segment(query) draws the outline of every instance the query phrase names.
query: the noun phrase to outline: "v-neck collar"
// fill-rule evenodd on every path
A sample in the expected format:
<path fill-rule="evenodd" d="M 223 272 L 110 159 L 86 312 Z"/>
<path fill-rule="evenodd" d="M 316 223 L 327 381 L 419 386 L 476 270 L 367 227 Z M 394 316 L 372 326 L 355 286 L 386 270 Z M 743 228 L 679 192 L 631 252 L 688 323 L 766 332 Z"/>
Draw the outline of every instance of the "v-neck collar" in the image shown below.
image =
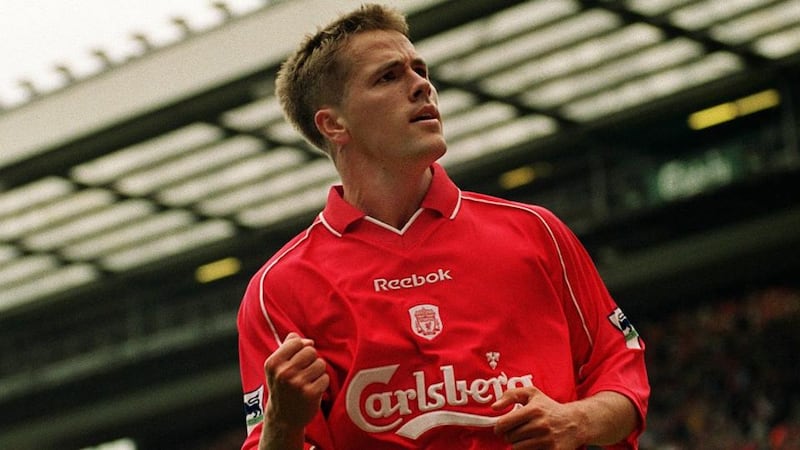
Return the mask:
<path fill-rule="evenodd" d="M 344 200 L 343 195 L 343 186 L 337 185 L 331 187 L 325 208 L 320 214 L 320 219 L 330 231 L 338 236 L 346 234 L 350 225 L 358 221 L 365 220 L 398 234 L 402 235 L 411 227 L 423 210 L 427 209 L 438 212 L 441 216 L 451 219 L 455 218 L 460 206 L 460 191 L 440 165 L 435 163 L 431 167 L 433 177 L 428 191 L 423 199 L 420 207 L 402 229 L 398 229 L 379 220 L 366 215 L 365 213 Z"/>

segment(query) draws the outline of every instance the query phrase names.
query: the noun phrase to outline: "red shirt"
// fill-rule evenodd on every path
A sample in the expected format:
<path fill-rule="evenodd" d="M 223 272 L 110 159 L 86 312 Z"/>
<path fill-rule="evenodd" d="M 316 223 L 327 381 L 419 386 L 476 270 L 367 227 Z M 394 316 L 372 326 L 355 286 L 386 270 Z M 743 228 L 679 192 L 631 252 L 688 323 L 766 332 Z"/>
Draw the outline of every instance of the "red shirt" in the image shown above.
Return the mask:
<path fill-rule="evenodd" d="M 238 315 L 241 367 L 249 434 L 243 449 L 257 448 L 266 395 L 263 363 L 291 330 L 314 340 L 316 349 L 327 364 L 331 382 L 320 413 L 306 430 L 307 441 L 322 449 L 510 449 L 491 429 L 499 413 L 489 406 L 507 389 L 532 385 L 559 402 L 573 401 L 607 389 L 627 396 L 637 408 L 641 424 L 619 448 L 637 448 L 637 438 L 643 429 L 649 391 L 641 339 L 609 295 L 590 258 L 573 233 L 550 212 L 542 208 L 458 190 L 439 165 L 433 165 L 433 181 L 421 207 L 401 231 L 370 218 L 343 200 L 341 186 L 332 187 L 324 210 L 309 227 L 280 250 L 251 278 Z"/>

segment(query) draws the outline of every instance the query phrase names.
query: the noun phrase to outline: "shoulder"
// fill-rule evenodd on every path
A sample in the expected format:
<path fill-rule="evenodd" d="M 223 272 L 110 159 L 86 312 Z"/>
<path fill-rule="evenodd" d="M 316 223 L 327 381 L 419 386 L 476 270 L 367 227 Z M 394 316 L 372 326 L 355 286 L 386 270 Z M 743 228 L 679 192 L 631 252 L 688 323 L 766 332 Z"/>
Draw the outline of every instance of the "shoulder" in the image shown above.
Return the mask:
<path fill-rule="evenodd" d="M 480 224 L 481 228 L 493 233 L 504 232 L 512 233 L 519 237 L 525 236 L 538 241 L 551 242 L 554 247 L 559 247 L 561 242 L 571 242 L 578 240 L 573 231 L 554 212 L 543 206 L 513 201 L 489 195 L 471 192 L 462 192 L 462 211 L 466 219 Z"/>
<path fill-rule="evenodd" d="M 316 236 L 327 234 L 322 228 L 321 222 L 318 217 L 312 224 L 289 240 L 278 250 L 270 256 L 255 273 L 251 278 L 248 287 L 249 290 L 262 286 L 267 278 L 274 279 L 279 279 L 284 277 L 294 269 L 301 265 L 303 260 L 305 260 L 309 248 L 315 246 L 318 239 Z"/>
<path fill-rule="evenodd" d="M 517 218 L 526 218 L 546 224 L 557 224 L 561 226 L 562 222 L 552 211 L 545 207 L 539 205 L 523 203 L 485 194 L 465 191 L 461 193 L 462 201 L 462 207 L 469 212 L 476 212 L 488 214 L 493 214 L 502 217 L 509 216 L 513 216 Z"/>
<path fill-rule="evenodd" d="M 306 246 L 313 245 L 314 236 L 321 227 L 318 218 L 312 224 L 289 240 L 252 274 L 245 288 L 240 306 L 239 314 L 240 328 L 246 323 L 253 320 L 260 321 L 265 319 L 269 322 L 267 311 L 268 305 L 273 304 L 273 300 L 293 298 L 293 287 L 303 271 L 306 250 Z"/>

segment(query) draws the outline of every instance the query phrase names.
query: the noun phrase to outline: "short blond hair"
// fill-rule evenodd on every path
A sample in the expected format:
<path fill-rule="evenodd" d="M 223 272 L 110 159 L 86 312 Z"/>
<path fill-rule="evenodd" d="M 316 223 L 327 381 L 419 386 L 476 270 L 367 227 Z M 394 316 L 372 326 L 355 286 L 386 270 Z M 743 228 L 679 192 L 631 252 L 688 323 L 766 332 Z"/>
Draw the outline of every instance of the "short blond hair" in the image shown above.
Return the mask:
<path fill-rule="evenodd" d="M 313 35 L 307 35 L 301 45 L 281 66 L 276 79 L 276 93 L 287 120 L 312 144 L 328 154 L 328 144 L 325 138 L 316 127 L 314 117 L 317 111 L 324 105 L 339 105 L 345 90 L 346 80 L 349 74 L 347 64 L 343 64 L 342 53 L 351 36 L 361 32 L 377 30 L 397 31 L 408 37 L 409 28 L 405 17 L 396 10 L 379 4 L 367 4 L 337 19 Z"/>

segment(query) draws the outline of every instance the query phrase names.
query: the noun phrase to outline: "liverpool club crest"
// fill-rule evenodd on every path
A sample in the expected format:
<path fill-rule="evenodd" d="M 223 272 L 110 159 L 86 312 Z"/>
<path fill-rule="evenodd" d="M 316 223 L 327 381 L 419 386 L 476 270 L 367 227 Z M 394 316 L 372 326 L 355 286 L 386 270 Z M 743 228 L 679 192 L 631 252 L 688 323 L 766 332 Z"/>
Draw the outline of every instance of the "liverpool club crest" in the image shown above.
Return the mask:
<path fill-rule="evenodd" d="M 426 339 L 431 340 L 437 336 L 442 331 L 442 324 L 438 306 L 427 304 L 421 304 L 413 307 L 409 309 L 409 313 L 411 321 L 411 327 L 415 334 Z"/>

